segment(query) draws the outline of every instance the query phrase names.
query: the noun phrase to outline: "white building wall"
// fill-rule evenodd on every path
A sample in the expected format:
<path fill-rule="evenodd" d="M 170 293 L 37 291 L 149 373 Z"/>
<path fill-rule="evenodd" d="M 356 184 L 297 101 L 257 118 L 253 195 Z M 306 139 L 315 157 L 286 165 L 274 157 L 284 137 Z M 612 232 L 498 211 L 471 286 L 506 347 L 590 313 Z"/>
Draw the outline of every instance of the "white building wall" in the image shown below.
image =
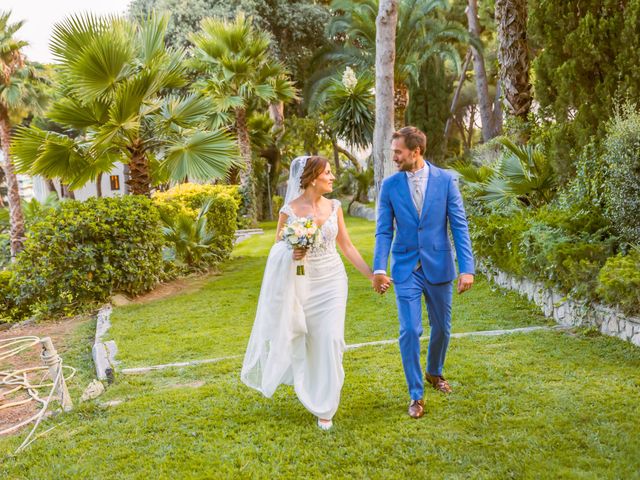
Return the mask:
<path fill-rule="evenodd" d="M 102 197 L 113 197 L 123 195 L 127 193 L 125 182 L 124 165 L 120 163 L 116 163 L 113 170 L 107 174 L 103 174 L 101 181 L 102 193 Z M 44 201 L 49 193 L 46 180 L 42 177 L 36 175 L 33 179 L 33 196 L 40 201 Z M 76 199 L 82 201 L 97 196 L 97 190 L 95 182 L 89 182 L 80 188 L 73 191 Z M 118 176 L 119 189 L 112 189 L 111 180 L 112 176 Z M 59 195 L 61 191 L 59 180 L 54 180 L 54 185 Z"/>

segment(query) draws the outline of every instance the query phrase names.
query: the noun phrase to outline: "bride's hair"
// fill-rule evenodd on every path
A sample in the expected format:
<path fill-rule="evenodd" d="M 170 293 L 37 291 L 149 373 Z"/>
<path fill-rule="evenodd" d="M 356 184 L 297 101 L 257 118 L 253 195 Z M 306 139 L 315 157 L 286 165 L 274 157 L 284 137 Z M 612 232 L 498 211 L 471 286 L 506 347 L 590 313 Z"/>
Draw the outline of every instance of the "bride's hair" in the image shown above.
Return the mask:
<path fill-rule="evenodd" d="M 300 187 L 305 190 L 317 177 L 323 173 L 329 161 L 327 158 L 320 156 L 310 156 L 307 160 L 303 171 L 300 180 Z"/>

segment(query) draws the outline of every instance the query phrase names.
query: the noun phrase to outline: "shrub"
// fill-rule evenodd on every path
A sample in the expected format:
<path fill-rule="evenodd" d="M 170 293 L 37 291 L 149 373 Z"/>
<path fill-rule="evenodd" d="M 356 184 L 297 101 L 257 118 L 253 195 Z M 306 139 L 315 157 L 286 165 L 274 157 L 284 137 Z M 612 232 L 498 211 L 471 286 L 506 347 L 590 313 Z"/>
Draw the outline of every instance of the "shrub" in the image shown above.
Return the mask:
<path fill-rule="evenodd" d="M 640 250 L 636 248 L 630 251 L 627 255 L 621 254 L 611 257 L 607 260 L 598 277 L 598 292 L 602 299 L 608 303 L 617 305 L 624 311 L 629 314 L 640 314 Z"/>
<path fill-rule="evenodd" d="M 640 244 L 640 114 L 631 105 L 626 105 L 617 113 L 608 125 L 604 148 L 603 160 L 607 166 L 607 173 L 605 187 L 605 211 L 622 240 L 632 244 Z"/>
<path fill-rule="evenodd" d="M 520 246 L 524 233 L 529 227 L 528 211 L 524 210 L 509 216 L 496 213 L 484 216 L 475 216 L 470 218 L 470 233 L 474 250 L 479 257 L 489 258 L 496 267 L 516 275 L 523 275 L 523 265 L 524 261 Z"/>
<path fill-rule="evenodd" d="M 0 269 L 6 268 L 10 264 L 11 260 L 10 239 L 9 234 L 0 234 Z"/>
<path fill-rule="evenodd" d="M 192 184 L 186 183 L 177 186 L 165 192 L 159 192 L 153 195 L 153 201 L 165 218 L 175 217 L 180 214 L 185 214 L 195 220 L 200 209 L 210 197 L 213 201 L 207 214 L 207 221 L 208 227 L 217 233 L 212 243 L 213 252 L 220 258 L 228 257 L 233 247 L 234 234 L 238 224 L 238 213 L 240 202 L 240 196 L 237 186 Z"/>
<path fill-rule="evenodd" d="M 273 211 L 277 219 L 277 215 L 280 210 L 283 206 L 284 202 L 284 198 L 281 196 L 277 195 L 273 195 L 272 198 Z"/>
<path fill-rule="evenodd" d="M 12 281 L 12 272 L 5 270 L 0 272 L 0 323 L 8 321 L 13 306 Z"/>
<path fill-rule="evenodd" d="M 48 216 L 32 225 L 23 250 L 10 268 L 14 276 L 15 296 L 13 300 L 22 313 L 74 313 L 89 304 L 105 300 L 117 290 L 134 296 L 152 288 L 162 276 L 162 242 L 159 214 L 148 199 L 134 195 L 116 198 L 91 199 L 84 202 L 72 201 L 62 202 L 58 209 L 50 211 Z"/>
<path fill-rule="evenodd" d="M 216 263 L 220 260 L 213 247 L 216 236 L 215 232 L 208 227 L 207 215 L 214 199 L 210 197 L 205 202 L 194 219 L 186 213 L 179 213 L 173 216 L 161 215 L 162 219 L 165 224 L 163 228 L 163 236 L 169 246 L 166 250 L 165 258 L 175 262 L 186 270 L 193 269 L 205 268 Z"/>

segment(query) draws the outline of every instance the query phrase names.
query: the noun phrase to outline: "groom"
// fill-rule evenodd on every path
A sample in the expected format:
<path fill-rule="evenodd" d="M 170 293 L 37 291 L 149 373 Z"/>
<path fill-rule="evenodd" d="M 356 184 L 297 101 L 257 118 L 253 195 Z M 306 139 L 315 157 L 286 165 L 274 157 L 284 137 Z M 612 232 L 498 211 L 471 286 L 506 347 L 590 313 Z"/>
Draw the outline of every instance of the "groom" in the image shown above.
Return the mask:
<path fill-rule="evenodd" d="M 445 393 L 451 393 L 451 387 L 442 375 L 444 361 L 450 337 L 451 323 L 452 283 L 456 276 L 453 254 L 447 228 L 449 224 L 454 241 L 460 274 L 456 290 L 461 293 L 471 288 L 474 280 L 474 262 L 463 203 L 455 177 L 449 172 L 424 161 L 423 156 L 426 149 L 426 135 L 415 127 L 407 126 L 394 133 L 392 137 L 393 160 L 399 171 L 383 181 L 379 197 L 374 258 L 374 290 L 383 294 L 392 279 L 387 276 L 387 262 L 391 251 L 391 274 L 395 287 L 400 327 L 399 341 L 402 360 L 410 397 L 409 416 L 420 419 L 424 413 L 423 391 L 424 387 L 420 362 L 420 337 L 423 331 L 421 296 L 425 297 L 431 329 L 425 378 L 435 389 Z"/>

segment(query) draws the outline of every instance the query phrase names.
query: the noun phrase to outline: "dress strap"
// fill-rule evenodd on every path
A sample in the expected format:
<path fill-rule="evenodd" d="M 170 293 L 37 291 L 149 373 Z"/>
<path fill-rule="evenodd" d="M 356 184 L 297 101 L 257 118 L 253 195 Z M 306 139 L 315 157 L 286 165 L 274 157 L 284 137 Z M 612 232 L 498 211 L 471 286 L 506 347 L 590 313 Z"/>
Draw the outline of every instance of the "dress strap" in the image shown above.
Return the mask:
<path fill-rule="evenodd" d="M 284 214 L 290 217 L 295 216 L 292 209 L 289 204 L 285 204 L 280 210 L 279 213 Z"/>
<path fill-rule="evenodd" d="M 336 199 L 332 199 L 332 204 L 333 202 L 332 209 L 332 214 L 337 213 L 338 209 L 341 208 L 341 204 L 340 200 Z"/>

